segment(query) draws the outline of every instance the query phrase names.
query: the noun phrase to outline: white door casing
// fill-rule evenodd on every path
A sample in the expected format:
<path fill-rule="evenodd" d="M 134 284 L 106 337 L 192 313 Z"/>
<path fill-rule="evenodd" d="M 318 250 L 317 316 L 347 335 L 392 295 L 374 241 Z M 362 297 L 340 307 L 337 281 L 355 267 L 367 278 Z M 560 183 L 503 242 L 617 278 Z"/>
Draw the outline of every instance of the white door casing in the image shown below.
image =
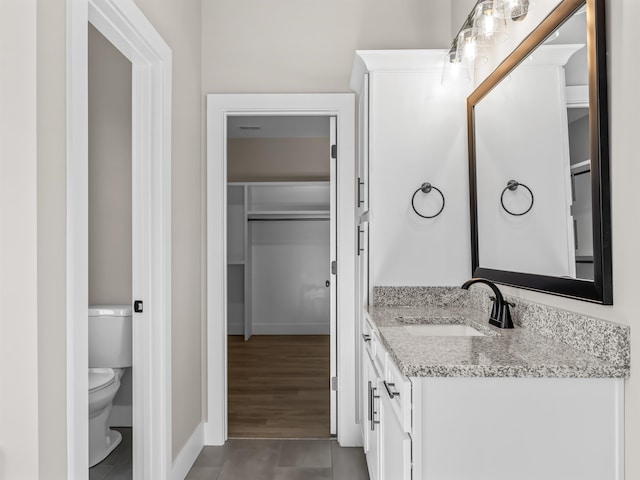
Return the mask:
<path fill-rule="evenodd" d="M 336 355 L 337 349 L 337 275 L 333 271 L 334 260 L 337 267 L 337 230 L 336 226 L 337 200 L 337 158 L 334 158 L 334 150 L 337 154 L 337 117 L 330 117 L 330 153 L 329 157 L 330 167 L 330 216 L 331 220 L 330 225 L 330 255 L 328 268 L 329 272 L 328 276 L 329 280 L 330 296 L 330 375 L 332 379 L 337 377 L 337 359 Z M 337 432 L 337 392 L 333 389 L 333 379 L 330 391 L 330 433 L 334 436 Z"/>
<path fill-rule="evenodd" d="M 172 55 L 170 49 L 132 0 L 67 0 L 67 461 L 68 479 L 84 479 L 88 478 L 88 327 L 88 157 L 88 44 L 87 31 L 89 22 L 132 62 L 132 90 L 133 246 L 133 299 L 144 300 L 144 312 L 133 315 L 133 416 L 135 429 L 133 447 L 134 479 L 166 480 L 171 472 L 172 458 L 171 429 L 171 99 Z"/>
<path fill-rule="evenodd" d="M 336 193 L 337 215 L 337 275 L 333 277 L 337 286 L 337 343 L 336 347 L 338 399 L 336 420 L 338 441 L 344 446 L 359 446 L 362 442 L 355 416 L 355 366 L 351 360 L 355 339 L 354 332 L 355 310 L 355 215 L 355 179 L 354 170 L 355 148 L 355 107 L 353 94 L 209 94 L 207 98 L 207 356 L 208 417 L 205 426 L 205 445 L 223 445 L 227 438 L 227 412 L 226 283 L 226 224 L 226 200 L 227 164 L 226 160 L 227 116 L 235 115 L 335 116 L 337 120 L 338 148 Z"/>

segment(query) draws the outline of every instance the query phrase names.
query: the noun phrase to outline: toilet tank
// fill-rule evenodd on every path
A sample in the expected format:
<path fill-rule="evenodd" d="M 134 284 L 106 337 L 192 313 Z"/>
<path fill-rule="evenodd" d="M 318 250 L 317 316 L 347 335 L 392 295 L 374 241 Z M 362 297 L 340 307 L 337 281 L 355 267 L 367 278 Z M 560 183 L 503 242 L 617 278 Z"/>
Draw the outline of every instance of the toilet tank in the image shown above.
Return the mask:
<path fill-rule="evenodd" d="M 132 309 L 130 305 L 90 305 L 88 317 L 89 361 L 89 368 L 123 368 L 132 366 Z"/>

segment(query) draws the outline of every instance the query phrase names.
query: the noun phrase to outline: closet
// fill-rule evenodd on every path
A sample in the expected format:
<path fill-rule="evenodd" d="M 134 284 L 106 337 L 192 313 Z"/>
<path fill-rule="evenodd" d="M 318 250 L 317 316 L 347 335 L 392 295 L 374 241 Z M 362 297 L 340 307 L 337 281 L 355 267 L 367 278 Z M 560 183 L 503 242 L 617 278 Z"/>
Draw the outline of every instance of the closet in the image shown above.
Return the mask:
<path fill-rule="evenodd" d="M 246 341 L 253 335 L 330 335 L 330 286 L 329 282 L 330 234 L 330 182 L 235 182 L 228 184 L 227 189 L 228 315 L 228 335 L 243 335 Z"/>
<path fill-rule="evenodd" d="M 330 240 L 335 234 L 332 219 L 333 208 L 331 143 L 335 136 L 331 134 L 335 121 L 330 116 L 230 116 L 227 121 L 227 233 L 227 299 L 228 437 L 291 438 L 328 438 L 331 433 L 331 407 L 335 392 L 330 391 L 331 357 L 332 293 L 330 265 L 336 243 Z"/>

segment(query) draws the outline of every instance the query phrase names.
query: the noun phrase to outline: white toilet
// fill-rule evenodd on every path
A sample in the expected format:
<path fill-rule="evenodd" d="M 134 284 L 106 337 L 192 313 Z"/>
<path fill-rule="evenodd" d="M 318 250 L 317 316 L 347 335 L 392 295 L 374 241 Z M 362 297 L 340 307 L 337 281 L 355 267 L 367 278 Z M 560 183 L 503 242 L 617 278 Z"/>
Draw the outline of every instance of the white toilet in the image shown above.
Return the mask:
<path fill-rule="evenodd" d="M 107 427 L 107 423 L 112 407 L 114 398 L 120 386 L 120 380 L 126 368 L 132 366 L 132 309 L 130 305 L 95 305 L 89 307 L 88 323 L 89 339 L 89 467 L 93 466 L 105 459 L 118 445 L 122 438 L 120 433 Z"/>

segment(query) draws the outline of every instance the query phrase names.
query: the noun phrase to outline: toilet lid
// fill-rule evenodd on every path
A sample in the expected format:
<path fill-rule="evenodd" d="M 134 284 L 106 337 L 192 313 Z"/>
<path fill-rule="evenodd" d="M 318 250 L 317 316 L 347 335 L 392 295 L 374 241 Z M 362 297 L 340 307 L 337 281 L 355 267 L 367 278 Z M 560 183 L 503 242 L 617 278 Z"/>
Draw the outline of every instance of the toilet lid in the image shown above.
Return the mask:
<path fill-rule="evenodd" d="M 89 393 L 95 392 L 112 384 L 115 380 L 115 373 L 113 369 L 109 368 L 93 368 L 89 370 Z"/>

